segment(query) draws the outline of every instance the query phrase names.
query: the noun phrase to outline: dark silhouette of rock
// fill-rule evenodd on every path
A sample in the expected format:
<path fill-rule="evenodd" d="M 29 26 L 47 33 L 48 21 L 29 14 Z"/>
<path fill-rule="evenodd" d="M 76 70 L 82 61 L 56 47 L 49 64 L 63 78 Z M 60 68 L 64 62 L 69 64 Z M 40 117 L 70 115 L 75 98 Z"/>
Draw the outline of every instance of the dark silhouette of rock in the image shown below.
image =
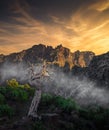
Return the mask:
<path fill-rule="evenodd" d="M 66 63 L 70 65 L 67 66 L 71 68 L 70 69 L 76 65 L 76 66 L 83 67 L 87 67 L 95 54 L 93 52 L 87 51 L 82 52 L 78 51 L 77 51 L 73 53 L 69 50 L 71 49 L 66 48 L 61 45 L 60 45 L 55 48 L 54 48 L 51 46 L 46 46 L 42 44 L 38 44 L 40 45 L 35 45 L 31 48 L 22 51 L 17 53 L 13 53 L 9 55 L 3 56 L 5 55 L 0 55 L 0 64 L 11 62 L 9 63 L 20 63 L 24 62 L 28 63 L 26 62 L 36 63 L 43 62 L 41 61 L 45 60 L 50 64 L 54 64 L 59 66 L 60 67 L 65 67 L 66 69 Z M 69 71 L 69 68 L 68 69 Z"/>
<path fill-rule="evenodd" d="M 98 56 L 94 56 L 94 57 L 88 67 L 87 72 L 89 78 L 96 81 L 97 80 L 100 85 L 108 86 L 109 88 L 109 52 L 106 53 Z"/>

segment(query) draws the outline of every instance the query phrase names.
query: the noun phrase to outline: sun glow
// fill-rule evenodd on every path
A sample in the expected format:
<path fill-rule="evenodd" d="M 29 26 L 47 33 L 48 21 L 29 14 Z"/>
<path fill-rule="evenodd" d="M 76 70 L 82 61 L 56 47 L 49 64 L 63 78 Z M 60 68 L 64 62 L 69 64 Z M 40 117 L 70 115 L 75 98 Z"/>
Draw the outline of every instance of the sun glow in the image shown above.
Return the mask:
<path fill-rule="evenodd" d="M 13 23 L 5 22 L 0 22 L 1 27 L 0 32 L 0 53 L 8 54 L 14 52 L 20 51 L 28 48 L 36 44 L 42 43 L 43 44 L 55 47 L 56 46 L 60 44 L 63 44 L 63 46 L 70 48 L 72 52 L 77 50 L 84 51 L 92 51 L 96 53 L 97 54 L 105 53 L 105 52 L 109 51 L 109 19 L 108 15 L 103 11 L 107 9 L 108 9 L 109 2 L 103 2 L 100 0 L 101 1 L 90 5 L 86 8 L 82 7 L 73 13 L 73 12 L 69 19 L 60 19 L 60 17 L 52 14 L 48 14 L 49 21 L 45 22 L 38 19 L 32 16 L 30 12 L 31 11 L 30 6 L 29 4 L 25 2 L 23 6 L 17 1 L 13 7 L 12 10 L 15 15 L 10 19 L 14 22 Z"/>

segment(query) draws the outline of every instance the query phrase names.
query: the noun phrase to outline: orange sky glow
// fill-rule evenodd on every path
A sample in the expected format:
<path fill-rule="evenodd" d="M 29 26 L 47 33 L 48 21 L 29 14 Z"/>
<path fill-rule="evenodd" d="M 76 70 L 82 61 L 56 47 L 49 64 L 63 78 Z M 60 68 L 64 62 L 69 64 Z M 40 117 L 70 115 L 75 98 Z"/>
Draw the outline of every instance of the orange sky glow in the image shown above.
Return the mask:
<path fill-rule="evenodd" d="M 73 13 L 69 19 L 61 19 L 57 16 L 49 13 L 48 16 L 51 22 L 44 22 L 35 18 L 29 13 L 30 11 L 27 7 L 29 8 L 29 4 L 25 3 L 23 7 L 22 6 L 17 0 L 15 4 L 11 9 L 13 10 L 14 14 L 21 14 L 20 18 L 16 16 L 11 17 L 12 21 L 15 21 L 17 24 L 13 23 L 4 22 L 0 21 L 0 53 L 7 54 L 24 50 L 29 48 L 40 43 L 51 46 L 55 47 L 60 44 L 64 45 L 63 46 L 68 48 L 73 52 L 77 50 L 84 51 L 92 51 L 96 53 L 98 55 L 109 51 L 109 16 L 107 13 L 109 10 L 109 0 L 105 1 L 100 0 L 100 2 L 97 2 L 90 5 L 86 8 L 82 7 Z M 23 23 L 24 24 L 19 24 L 18 23 Z"/>

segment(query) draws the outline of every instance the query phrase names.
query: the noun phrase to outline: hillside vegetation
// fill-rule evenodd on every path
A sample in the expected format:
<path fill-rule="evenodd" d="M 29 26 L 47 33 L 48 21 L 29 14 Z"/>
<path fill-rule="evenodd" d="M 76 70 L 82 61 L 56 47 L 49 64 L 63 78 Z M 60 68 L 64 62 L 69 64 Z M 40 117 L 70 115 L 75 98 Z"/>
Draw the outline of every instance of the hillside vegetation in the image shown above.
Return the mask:
<path fill-rule="evenodd" d="M 32 119 L 27 119 L 27 115 L 35 89 L 30 87 L 28 84 L 22 85 L 18 83 L 15 79 L 14 79 L 7 81 L 7 86 L 0 86 L 0 130 L 101 130 L 99 129 L 105 130 L 109 130 L 109 109 L 100 107 L 98 106 L 92 106 L 82 107 L 77 104 L 73 99 L 68 98 L 68 99 L 58 96 L 45 93 L 42 94 L 41 102 L 40 102 L 38 110 L 38 115 L 40 115 L 42 119 L 38 120 Z"/>

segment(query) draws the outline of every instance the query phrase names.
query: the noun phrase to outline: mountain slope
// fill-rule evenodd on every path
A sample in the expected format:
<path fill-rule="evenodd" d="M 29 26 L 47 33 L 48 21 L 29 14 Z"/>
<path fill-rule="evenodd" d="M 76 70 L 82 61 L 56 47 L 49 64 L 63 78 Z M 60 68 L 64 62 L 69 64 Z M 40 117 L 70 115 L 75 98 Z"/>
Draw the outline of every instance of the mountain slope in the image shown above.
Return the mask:
<path fill-rule="evenodd" d="M 69 64 L 70 70 L 73 66 L 77 65 L 75 66 L 83 67 L 87 67 L 95 54 L 93 52 L 87 51 L 82 52 L 78 51 L 77 51 L 73 53 L 67 48 L 66 48 L 61 45 L 60 45 L 55 48 L 54 48 L 51 46 L 46 46 L 42 44 L 38 44 L 40 45 L 35 45 L 31 48 L 26 50 L 24 50 L 18 53 L 13 53 L 9 55 L 5 56 L 4 55 L 0 55 L 0 64 L 6 63 L 9 62 L 13 63 L 28 62 L 28 61 L 32 63 L 43 62 L 41 61 L 45 60 L 50 63 L 55 64 L 61 67 L 64 67 L 66 64 L 67 63 Z"/>
<path fill-rule="evenodd" d="M 88 67 L 88 68 L 87 72 L 90 79 L 97 80 L 101 85 L 105 85 L 105 86 L 109 85 L 109 52 L 106 53 L 98 56 L 94 56 Z"/>
<path fill-rule="evenodd" d="M 109 128 L 109 109 L 107 108 L 101 107 L 96 104 L 89 106 L 82 106 L 75 102 L 72 98 L 68 98 L 66 99 L 60 96 L 53 95 L 46 93 L 42 93 L 41 100 L 39 104 L 37 113 L 40 118 L 36 119 L 37 118 L 32 118 L 27 116 L 28 111 L 31 104 L 31 101 L 34 94 L 35 89 L 28 86 L 28 88 L 24 85 L 21 86 L 18 82 L 18 86 L 11 84 L 7 86 L 0 86 L 0 130 L 100 130 L 100 129 L 104 130 L 108 130 Z"/>

